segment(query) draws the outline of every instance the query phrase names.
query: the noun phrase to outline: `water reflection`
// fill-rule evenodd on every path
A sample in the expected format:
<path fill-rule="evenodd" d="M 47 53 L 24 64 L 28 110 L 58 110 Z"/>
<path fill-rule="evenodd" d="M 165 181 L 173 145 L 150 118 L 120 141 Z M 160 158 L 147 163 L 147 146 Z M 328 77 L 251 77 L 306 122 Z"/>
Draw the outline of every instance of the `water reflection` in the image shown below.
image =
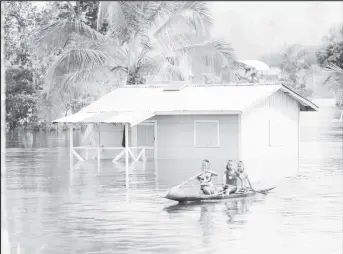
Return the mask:
<path fill-rule="evenodd" d="M 237 222 L 235 219 L 236 215 L 240 215 L 245 213 L 249 211 L 250 207 L 253 203 L 253 199 L 249 198 L 244 199 L 229 201 L 225 202 L 225 207 L 226 207 L 225 211 L 229 219 L 227 221 L 228 224 L 234 223 L 238 223 Z"/>

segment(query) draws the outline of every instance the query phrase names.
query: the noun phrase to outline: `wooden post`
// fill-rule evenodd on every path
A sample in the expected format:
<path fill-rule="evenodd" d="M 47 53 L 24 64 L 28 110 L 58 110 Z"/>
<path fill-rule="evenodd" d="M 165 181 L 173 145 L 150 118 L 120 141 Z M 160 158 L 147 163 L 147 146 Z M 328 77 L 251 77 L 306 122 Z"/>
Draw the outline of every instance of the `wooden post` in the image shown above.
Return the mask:
<path fill-rule="evenodd" d="M 242 114 L 238 114 L 238 160 L 242 160 Z"/>
<path fill-rule="evenodd" d="M 145 154 L 146 150 L 145 148 L 142 148 L 142 160 L 145 161 L 146 161 L 146 152 Z"/>
<path fill-rule="evenodd" d="M 100 171 L 100 147 L 98 147 L 97 150 L 97 170 L 99 174 Z"/>
<path fill-rule="evenodd" d="M 157 122 L 155 119 L 154 126 L 154 159 L 156 160 L 158 155 L 157 150 L 158 143 L 157 136 Z"/>
<path fill-rule="evenodd" d="M 128 132 L 129 124 L 125 124 L 125 164 L 126 180 L 126 188 L 130 187 L 129 186 L 129 176 L 128 172 L 129 162 L 129 143 L 128 141 L 129 137 Z"/>
<path fill-rule="evenodd" d="M 298 119 L 297 124 L 299 125 L 297 126 L 298 128 L 297 136 L 298 135 L 297 139 L 298 139 L 297 141 L 298 145 L 297 158 L 298 156 L 297 161 L 298 165 L 297 169 L 297 173 L 300 173 L 300 106 L 298 106 Z"/>
<path fill-rule="evenodd" d="M 159 190 L 158 177 L 158 165 L 157 158 L 154 158 L 154 165 L 155 181 L 155 190 L 157 191 Z"/>
<path fill-rule="evenodd" d="M 73 125 L 71 125 L 70 128 L 70 134 L 69 132 L 70 136 L 70 169 L 72 169 L 73 165 Z"/>
<path fill-rule="evenodd" d="M 101 139 L 100 134 L 100 126 L 98 123 L 98 128 L 99 142 L 97 150 L 97 168 L 99 174 L 100 171 L 100 153 L 101 141 L 100 137 Z"/>
<path fill-rule="evenodd" d="M 89 158 L 89 150 L 87 147 L 86 150 L 85 159 L 88 160 Z"/>

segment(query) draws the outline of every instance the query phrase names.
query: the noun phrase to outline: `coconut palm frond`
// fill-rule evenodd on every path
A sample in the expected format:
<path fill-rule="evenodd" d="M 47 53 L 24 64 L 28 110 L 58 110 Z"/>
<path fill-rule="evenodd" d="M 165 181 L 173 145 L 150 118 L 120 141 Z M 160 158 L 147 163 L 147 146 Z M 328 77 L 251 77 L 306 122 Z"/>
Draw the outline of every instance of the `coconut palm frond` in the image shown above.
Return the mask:
<path fill-rule="evenodd" d="M 107 24 L 108 28 L 106 34 L 109 37 L 113 38 L 118 37 L 122 37 L 123 34 L 127 32 L 128 23 L 126 15 L 124 12 L 123 5 L 121 2 L 115 1 L 101 1 L 99 5 L 99 8 L 97 22 L 97 30 L 99 31 L 103 26 L 103 25 Z"/>
<path fill-rule="evenodd" d="M 109 70 L 112 72 L 117 71 L 121 71 L 125 73 L 129 72 L 128 71 L 128 68 L 124 66 L 116 66 L 114 67 L 113 67 Z"/>
<path fill-rule="evenodd" d="M 342 69 L 336 65 L 332 63 L 329 64 L 324 67 L 324 70 L 331 72 L 332 72 L 336 73 L 341 74 L 343 75 L 343 69 Z"/>
<path fill-rule="evenodd" d="M 168 33 L 173 24 L 178 24 L 183 23 L 183 29 L 191 28 L 192 30 L 196 29 L 200 29 L 199 27 L 194 27 L 194 18 L 195 16 L 203 20 L 198 24 L 204 26 L 200 28 L 204 29 L 212 24 L 213 20 L 210 11 L 205 2 L 201 2 L 189 1 L 191 2 L 186 2 L 174 11 L 172 15 L 168 15 L 170 16 L 158 25 L 158 27 L 154 33 L 155 37 L 159 37 L 163 33 Z"/>
<path fill-rule="evenodd" d="M 74 48 L 66 51 L 61 54 L 58 58 L 50 67 L 47 71 L 46 78 L 46 82 L 48 86 L 54 85 L 57 83 L 53 81 L 60 77 L 72 72 L 78 70 L 82 71 L 88 69 L 92 69 L 105 66 L 109 64 L 109 63 L 113 63 L 116 59 L 105 52 L 97 50 L 86 48 Z"/>
<path fill-rule="evenodd" d="M 94 50 L 100 52 L 104 52 L 110 57 L 115 58 L 117 62 L 124 61 L 126 60 L 128 55 L 127 52 L 127 47 L 116 45 L 114 41 L 109 39 L 105 41 L 100 41 L 102 42 L 96 41 L 83 39 L 82 41 L 79 41 L 67 49 L 72 49 L 76 48 L 83 49 L 87 49 Z"/>
<path fill-rule="evenodd" d="M 160 72 L 161 69 L 164 61 L 162 56 L 160 55 L 156 55 L 158 56 L 150 57 L 146 57 L 142 59 L 138 67 L 138 73 L 142 74 L 143 75 L 155 75 Z"/>
<path fill-rule="evenodd" d="M 113 2 L 109 1 L 105 1 L 100 3 L 98 15 L 98 22 L 97 26 L 98 30 L 106 23 L 108 27 L 106 35 L 112 38 L 118 38 L 122 41 L 126 41 L 130 40 L 130 35 L 145 28 L 148 22 L 145 18 L 144 10 L 149 8 L 145 7 L 149 5 L 152 6 L 151 2 L 145 2 L 121 1 Z"/>
<path fill-rule="evenodd" d="M 160 73 L 166 77 L 172 80 L 178 81 L 181 80 L 187 80 L 189 76 L 187 72 L 188 71 L 189 73 L 190 69 L 186 68 L 184 68 L 181 66 L 172 64 L 168 61 L 165 59 L 162 64 L 160 68 Z"/>
<path fill-rule="evenodd" d="M 104 36 L 91 28 L 87 25 L 77 19 L 73 20 L 74 21 L 68 20 L 58 20 L 46 25 L 36 34 L 35 39 L 35 44 L 37 47 L 41 47 L 45 45 L 49 45 L 49 47 L 61 48 L 65 47 L 72 34 L 75 33 L 90 39 L 100 41 L 104 41 Z"/>
<path fill-rule="evenodd" d="M 145 15 L 144 16 L 144 17 L 148 22 L 149 25 L 151 25 L 158 20 L 161 19 L 171 16 L 173 12 L 173 7 L 174 7 L 176 3 L 174 2 L 163 1 L 161 2 L 150 1 L 145 7 L 143 11 Z"/>
<path fill-rule="evenodd" d="M 64 94 L 72 89 L 80 91 L 86 91 L 90 92 L 97 88 L 99 81 L 103 83 L 106 81 L 110 81 L 113 82 L 117 77 L 119 81 L 121 77 L 117 75 L 111 75 L 110 70 L 112 66 L 98 66 L 96 67 L 92 67 L 84 69 L 78 69 L 74 71 L 69 72 L 63 75 L 57 76 L 49 83 L 47 82 L 43 90 L 45 91 L 46 96 L 50 97 L 56 94 Z"/>
<path fill-rule="evenodd" d="M 173 58 L 171 57 L 166 57 L 162 55 L 157 55 L 153 57 L 145 57 L 142 61 L 140 65 L 138 67 L 138 71 L 137 71 L 140 75 L 149 76 L 154 76 L 158 74 L 161 74 L 165 76 L 170 76 L 175 80 L 181 80 L 185 78 L 184 69 L 180 66 L 176 64 L 175 65 L 176 61 L 170 60 Z"/>
<path fill-rule="evenodd" d="M 326 84 L 330 81 L 336 82 L 342 86 L 343 86 L 343 69 L 342 69 L 338 66 L 334 64 L 330 63 L 324 67 L 324 70 L 328 72 L 329 74 L 326 79 L 325 79 L 323 83 Z"/>
<path fill-rule="evenodd" d="M 215 72 L 218 76 L 224 71 L 230 69 L 233 73 L 237 72 L 239 68 L 237 63 L 235 60 L 235 56 L 234 51 L 230 44 L 225 41 L 219 40 L 212 40 L 206 42 L 197 44 L 189 45 L 184 46 L 175 50 L 176 54 L 186 55 L 190 59 L 192 67 L 201 71 L 206 71 Z"/>

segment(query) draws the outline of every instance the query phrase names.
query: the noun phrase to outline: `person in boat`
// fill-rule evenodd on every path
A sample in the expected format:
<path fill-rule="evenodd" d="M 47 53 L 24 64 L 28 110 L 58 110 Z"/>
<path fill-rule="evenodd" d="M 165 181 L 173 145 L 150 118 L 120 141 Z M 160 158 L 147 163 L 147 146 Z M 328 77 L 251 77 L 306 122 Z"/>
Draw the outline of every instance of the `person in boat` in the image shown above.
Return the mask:
<path fill-rule="evenodd" d="M 209 160 L 206 159 L 202 161 L 202 171 L 197 177 L 197 178 L 200 183 L 200 188 L 205 195 L 208 195 L 215 194 L 218 192 L 215 187 L 212 181 L 213 177 L 214 176 L 218 176 L 218 174 L 214 172 L 210 171 L 210 164 Z"/>
<path fill-rule="evenodd" d="M 226 170 L 224 173 L 223 181 L 224 187 L 225 190 L 226 188 L 226 193 L 229 194 L 235 193 L 238 190 L 237 181 L 239 177 L 239 173 L 233 168 L 233 164 L 232 160 L 229 160 L 226 166 Z"/>
<path fill-rule="evenodd" d="M 237 165 L 237 169 L 239 176 L 240 181 L 241 179 L 241 189 L 246 192 L 246 191 L 250 190 L 250 183 L 248 179 L 248 176 L 245 169 L 244 164 L 242 161 L 239 161 Z"/>

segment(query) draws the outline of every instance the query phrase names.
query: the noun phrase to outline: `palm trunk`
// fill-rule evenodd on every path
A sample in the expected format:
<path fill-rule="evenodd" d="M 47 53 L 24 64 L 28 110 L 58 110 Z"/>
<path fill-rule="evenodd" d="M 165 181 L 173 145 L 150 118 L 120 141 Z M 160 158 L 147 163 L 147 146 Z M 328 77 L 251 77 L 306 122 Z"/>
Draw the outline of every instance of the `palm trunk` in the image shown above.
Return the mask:
<path fill-rule="evenodd" d="M 76 1 L 76 11 L 75 11 L 77 15 L 78 18 L 80 15 L 80 5 L 81 1 Z"/>

